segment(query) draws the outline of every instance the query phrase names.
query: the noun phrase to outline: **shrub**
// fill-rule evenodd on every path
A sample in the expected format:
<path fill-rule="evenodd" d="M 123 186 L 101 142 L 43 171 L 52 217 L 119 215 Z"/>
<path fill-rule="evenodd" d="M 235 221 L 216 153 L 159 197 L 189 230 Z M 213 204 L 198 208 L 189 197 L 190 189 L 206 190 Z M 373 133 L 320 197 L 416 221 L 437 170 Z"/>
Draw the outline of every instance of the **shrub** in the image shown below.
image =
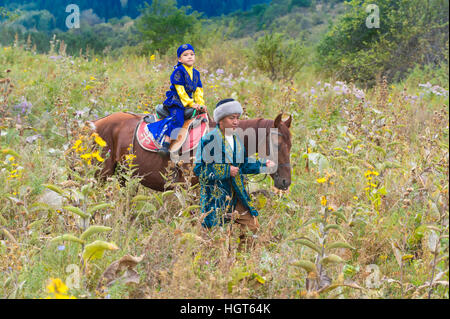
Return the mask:
<path fill-rule="evenodd" d="M 146 7 L 142 10 L 143 16 L 137 22 L 137 29 L 141 34 L 144 41 L 144 51 L 151 52 L 158 51 L 163 55 L 171 46 L 182 43 L 186 36 L 193 33 L 198 29 L 200 23 L 198 19 L 200 15 L 195 11 L 190 14 L 186 14 L 188 7 L 177 8 L 175 0 L 162 1 L 154 0 L 150 6 L 146 2 Z"/>
<path fill-rule="evenodd" d="M 398 81 L 406 77 L 409 70 L 417 64 L 431 64 L 438 65 L 446 58 L 444 49 L 448 36 L 448 1 L 434 0 L 419 2 L 405 0 L 395 1 L 384 0 L 378 1 L 380 23 L 379 28 L 368 28 L 365 23 L 369 15 L 365 10 L 372 1 L 362 0 L 353 0 L 348 3 L 350 7 L 347 13 L 343 15 L 322 40 L 318 47 L 317 65 L 329 73 L 333 70 L 342 80 L 359 82 L 372 86 L 375 82 L 377 75 L 385 75 L 389 81 Z"/>
<path fill-rule="evenodd" d="M 284 34 L 280 33 L 269 33 L 259 38 L 250 54 L 250 61 L 252 65 L 261 71 L 267 74 L 272 81 L 279 80 L 277 79 L 291 80 L 295 75 L 303 66 L 305 62 L 304 46 L 293 41 L 283 41 Z"/>

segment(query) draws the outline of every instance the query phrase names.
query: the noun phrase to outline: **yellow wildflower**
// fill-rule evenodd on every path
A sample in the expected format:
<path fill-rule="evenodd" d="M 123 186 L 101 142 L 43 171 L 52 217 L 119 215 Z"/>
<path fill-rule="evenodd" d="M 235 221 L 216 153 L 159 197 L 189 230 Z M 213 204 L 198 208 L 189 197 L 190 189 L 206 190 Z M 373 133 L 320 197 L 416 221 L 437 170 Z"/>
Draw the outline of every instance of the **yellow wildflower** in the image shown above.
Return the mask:
<path fill-rule="evenodd" d="M 97 159 L 99 162 L 103 162 L 105 160 L 99 155 L 99 151 L 97 151 L 92 153 L 91 152 L 92 157 Z"/>
<path fill-rule="evenodd" d="M 79 138 L 75 143 L 73 147 L 71 148 L 74 149 L 78 149 L 82 142 Z"/>
<path fill-rule="evenodd" d="M 48 286 L 47 284 L 47 289 L 50 293 L 61 294 L 66 294 L 68 290 L 68 288 L 59 278 L 53 279 L 55 278 L 51 278 L 51 282 Z"/>
<path fill-rule="evenodd" d="M 156 57 L 155 56 L 154 54 L 150 56 L 150 60 L 153 61 L 154 61 Z"/>
<path fill-rule="evenodd" d="M 92 158 L 92 154 L 91 153 L 87 153 L 80 156 L 80 157 L 85 160 L 88 160 Z"/>
<path fill-rule="evenodd" d="M 323 177 L 325 178 L 320 178 L 316 180 L 318 182 L 316 183 L 322 184 L 320 183 L 325 183 L 327 180 L 327 178 Z"/>
<path fill-rule="evenodd" d="M 94 133 L 91 135 L 95 137 L 95 141 L 99 146 L 104 147 L 108 144 L 96 133 Z"/>
<path fill-rule="evenodd" d="M 325 196 L 322 196 L 321 199 L 321 204 L 322 206 L 326 206 L 327 202 L 327 200 Z"/>

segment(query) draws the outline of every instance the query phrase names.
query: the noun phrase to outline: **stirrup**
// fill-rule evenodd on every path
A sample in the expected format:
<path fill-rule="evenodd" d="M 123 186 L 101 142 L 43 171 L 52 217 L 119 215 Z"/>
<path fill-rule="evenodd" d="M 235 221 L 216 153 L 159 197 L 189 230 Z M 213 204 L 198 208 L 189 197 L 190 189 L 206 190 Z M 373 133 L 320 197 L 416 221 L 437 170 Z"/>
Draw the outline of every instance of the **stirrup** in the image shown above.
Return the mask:
<path fill-rule="evenodd" d="M 164 145 L 162 148 L 158 150 L 158 152 L 161 156 L 168 157 L 170 154 L 169 148 L 168 147 L 164 147 Z"/>

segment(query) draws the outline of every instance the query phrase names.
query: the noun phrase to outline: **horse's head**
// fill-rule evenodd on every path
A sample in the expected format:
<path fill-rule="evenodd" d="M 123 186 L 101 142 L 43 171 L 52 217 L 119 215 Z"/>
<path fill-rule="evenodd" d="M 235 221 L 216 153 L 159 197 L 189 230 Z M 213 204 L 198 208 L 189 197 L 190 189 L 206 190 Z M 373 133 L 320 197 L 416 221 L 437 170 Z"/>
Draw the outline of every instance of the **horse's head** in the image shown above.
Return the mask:
<path fill-rule="evenodd" d="M 273 126 L 276 130 L 271 130 L 270 137 L 268 140 L 274 146 L 277 157 L 276 159 L 277 167 L 276 171 L 269 175 L 273 178 L 275 187 L 282 190 L 287 190 L 291 183 L 291 177 L 290 154 L 292 144 L 291 143 L 291 134 L 289 129 L 291 125 L 292 117 L 291 115 L 286 121 L 282 121 L 282 114 L 279 114 L 274 121 Z"/>

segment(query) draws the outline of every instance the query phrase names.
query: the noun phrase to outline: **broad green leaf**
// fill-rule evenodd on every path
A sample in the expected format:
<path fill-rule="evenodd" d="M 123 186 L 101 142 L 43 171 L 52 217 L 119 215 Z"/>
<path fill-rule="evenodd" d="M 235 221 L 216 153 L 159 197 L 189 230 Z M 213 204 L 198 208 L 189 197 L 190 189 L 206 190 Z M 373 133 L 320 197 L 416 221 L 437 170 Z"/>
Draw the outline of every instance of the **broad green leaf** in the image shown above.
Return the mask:
<path fill-rule="evenodd" d="M 339 287 L 347 287 L 355 289 L 363 289 L 363 288 L 355 284 L 332 284 L 332 285 L 322 288 L 319 292 L 320 294 L 323 293 L 329 292 Z"/>
<path fill-rule="evenodd" d="M 322 264 L 335 263 L 341 263 L 345 261 L 340 257 L 336 255 L 332 254 L 329 255 L 325 257 L 320 261 Z"/>
<path fill-rule="evenodd" d="M 78 215 L 83 218 L 89 218 L 90 216 L 90 215 L 82 211 L 80 208 L 72 206 L 65 206 L 62 208 Z"/>
<path fill-rule="evenodd" d="M 307 221 L 303 224 L 301 226 L 303 227 L 313 223 L 316 223 L 317 224 L 322 222 L 321 218 L 313 218 Z"/>
<path fill-rule="evenodd" d="M 0 225 L 6 226 L 8 223 L 8 222 L 0 213 Z"/>
<path fill-rule="evenodd" d="M 108 208 L 112 208 L 113 206 L 111 204 L 107 203 L 102 203 L 97 205 L 96 205 L 92 207 L 88 208 L 87 213 L 90 215 L 95 212 L 102 209 Z"/>
<path fill-rule="evenodd" d="M 200 184 L 198 183 L 194 185 L 189 188 L 189 191 L 196 189 L 198 187 L 199 187 Z"/>
<path fill-rule="evenodd" d="M 30 229 L 31 228 L 41 226 L 46 220 L 47 219 L 44 218 L 40 219 L 29 224 L 29 225 L 26 227 Z"/>
<path fill-rule="evenodd" d="M 332 215 L 336 215 L 335 216 L 340 218 L 346 222 L 347 222 L 347 220 L 345 216 L 343 215 L 344 214 L 338 211 L 334 211 L 333 210 Z"/>
<path fill-rule="evenodd" d="M 377 194 L 386 195 L 387 193 L 387 192 L 385 188 L 385 186 L 380 187 L 377 191 L 379 193 Z"/>
<path fill-rule="evenodd" d="M 425 225 L 421 225 L 415 229 L 414 234 L 414 238 L 417 240 L 421 240 L 423 237 L 427 229 L 427 226 Z"/>
<path fill-rule="evenodd" d="M 383 154 L 383 156 L 386 156 L 386 152 L 383 148 L 378 146 L 374 144 L 372 144 L 372 147 L 377 151 Z"/>
<path fill-rule="evenodd" d="M 356 249 L 347 243 L 343 242 L 335 242 L 330 244 L 325 248 L 329 249 L 342 248 L 352 249 Z"/>
<path fill-rule="evenodd" d="M 394 162 L 386 161 L 387 162 L 383 162 L 382 166 L 383 170 L 387 168 L 401 168 L 403 167 L 399 164 Z"/>
<path fill-rule="evenodd" d="M 161 195 L 162 199 L 165 199 L 166 197 L 171 195 L 175 193 L 174 192 L 173 190 L 168 190 L 170 191 L 166 191 Z"/>
<path fill-rule="evenodd" d="M 154 198 L 151 196 L 142 195 L 139 195 L 135 196 L 132 200 L 132 202 L 145 201 L 150 201 Z"/>
<path fill-rule="evenodd" d="M 115 244 L 97 240 L 92 243 L 85 246 L 82 256 L 85 263 L 91 260 L 97 259 L 101 258 L 104 254 L 105 249 L 106 250 L 115 250 L 119 249 Z"/>
<path fill-rule="evenodd" d="M 293 261 L 292 265 L 305 269 L 309 274 L 310 272 L 317 273 L 317 268 L 315 264 L 309 261 L 305 260 L 299 260 L 294 262 Z"/>
<path fill-rule="evenodd" d="M 83 185 L 81 189 L 81 192 L 84 197 L 88 197 L 89 194 L 92 193 L 92 183 L 88 183 L 90 184 Z"/>
<path fill-rule="evenodd" d="M 388 142 L 387 147 L 389 147 L 394 146 L 399 144 L 403 144 L 400 142 L 397 141 L 389 143 Z"/>
<path fill-rule="evenodd" d="M 314 250 L 320 254 L 321 252 L 321 250 L 319 246 L 312 242 L 308 240 L 304 239 L 300 239 L 295 242 L 297 242 L 302 245 L 306 246 Z"/>
<path fill-rule="evenodd" d="M 85 231 L 84 231 L 80 237 L 80 239 L 85 240 L 90 236 L 96 233 L 104 232 L 113 230 L 112 229 L 112 228 L 104 226 L 96 225 L 94 225 L 90 227 Z"/>
<path fill-rule="evenodd" d="M 52 207 L 46 203 L 40 202 L 34 202 L 30 207 L 29 211 L 49 210 L 52 210 Z"/>
<path fill-rule="evenodd" d="M 348 151 L 343 149 L 342 147 L 337 147 L 332 150 L 334 150 L 343 151 L 341 152 L 348 153 Z"/>
<path fill-rule="evenodd" d="M 183 210 L 182 213 L 184 215 L 193 210 L 197 209 L 201 207 L 200 205 L 192 205 L 188 207 Z"/>
<path fill-rule="evenodd" d="M 43 184 L 41 185 L 61 195 L 62 196 L 66 196 L 65 191 L 60 188 L 52 184 Z"/>
<path fill-rule="evenodd" d="M 325 226 L 324 231 L 327 231 L 331 229 L 339 230 L 339 231 L 343 232 L 343 230 L 341 226 L 336 224 L 328 224 L 330 225 Z"/>
<path fill-rule="evenodd" d="M 257 279 L 255 280 L 262 284 L 264 284 L 266 280 L 265 279 L 265 278 L 256 273 L 253 273 L 252 276 L 253 279 Z"/>
<path fill-rule="evenodd" d="M 350 166 L 352 167 L 348 167 L 346 170 L 346 172 L 355 171 L 361 172 L 361 168 L 357 166 Z"/>
<path fill-rule="evenodd" d="M 154 196 L 155 200 L 156 198 L 157 200 L 161 206 L 163 205 L 163 201 L 161 197 L 157 194 L 155 192 Z"/>
<path fill-rule="evenodd" d="M 69 241 L 76 242 L 83 244 L 85 243 L 85 241 L 71 234 L 66 234 L 59 236 L 52 239 L 51 242 Z"/>

